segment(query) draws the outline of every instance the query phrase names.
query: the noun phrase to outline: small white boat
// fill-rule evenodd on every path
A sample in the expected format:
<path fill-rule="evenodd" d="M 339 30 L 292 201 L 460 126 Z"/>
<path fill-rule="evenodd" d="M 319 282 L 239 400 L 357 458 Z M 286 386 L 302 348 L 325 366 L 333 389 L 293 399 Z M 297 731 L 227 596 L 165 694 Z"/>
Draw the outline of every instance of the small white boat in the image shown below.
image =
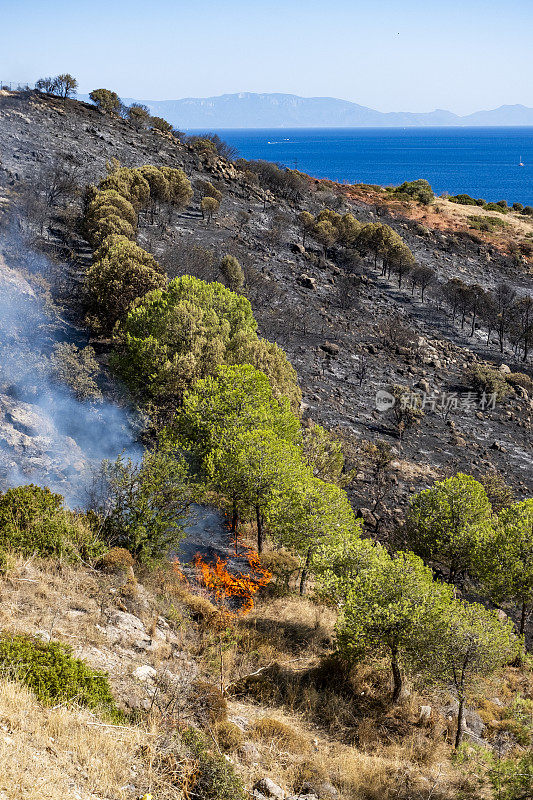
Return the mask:
<path fill-rule="evenodd" d="M 519 166 L 522 167 L 524 167 L 525 166 L 522 160 L 522 159 L 521 155 L 519 161 Z"/>

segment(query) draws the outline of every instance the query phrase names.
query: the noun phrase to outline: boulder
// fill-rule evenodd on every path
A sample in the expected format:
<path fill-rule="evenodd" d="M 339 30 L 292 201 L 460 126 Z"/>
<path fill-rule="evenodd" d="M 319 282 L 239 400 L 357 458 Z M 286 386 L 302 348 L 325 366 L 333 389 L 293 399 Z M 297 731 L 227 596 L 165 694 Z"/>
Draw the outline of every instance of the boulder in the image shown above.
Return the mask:
<path fill-rule="evenodd" d="M 340 351 L 340 347 L 337 344 L 327 341 L 324 344 L 320 345 L 320 349 L 329 355 L 334 356 L 338 355 Z"/>
<path fill-rule="evenodd" d="M 431 388 L 427 380 L 423 379 L 421 379 L 421 380 L 417 382 L 418 383 L 414 385 L 418 388 L 423 392 L 426 394 L 430 394 Z"/>
<path fill-rule="evenodd" d="M 305 288 L 316 290 L 317 286 L 316 285 L 316 279 L 311 277 L 303 272 L 298 278 L 298 283 Z"/>
<path fill-rule="evenodd" d="M 480 737 L 483 732 L 485 728 L 485 724 L 481 717 L 478 713 L 471 709 L 466 709 L 464 713 L 464 722 L 467 730 L 475 735 L 475 736 Z"/>
<path fill-rule="evenodd" d="M 364 523 L 372 527 L 375 527 L 377 520 L 375 516 L 371 510 L 365 507 L 358 509 L 356 516 L 363 519 Z"/>
<path fill-rule="evenodd" d="M 253 787 L 253 797 L 260 799 L 261 797 L 268 798 L 268 800 L 284 800 L 285 796 L 285 791 L 278 785 L 268 777 L 264 777 L 256 782 Z"/>
<path fill-rule="evenodd" d="M 305 247 L 300 243 L 292 243 L 290 247 L 291 251 L 298 254 L 305 255 L 306 251 Z"/>
<path fill-rule="evenodd" d="M 142 681 L 145 682 L 153 680 L 156 676 L 157 672 L 152 666 L 148 665 L 142 665 L 133 670 L 133 676 Z"/>

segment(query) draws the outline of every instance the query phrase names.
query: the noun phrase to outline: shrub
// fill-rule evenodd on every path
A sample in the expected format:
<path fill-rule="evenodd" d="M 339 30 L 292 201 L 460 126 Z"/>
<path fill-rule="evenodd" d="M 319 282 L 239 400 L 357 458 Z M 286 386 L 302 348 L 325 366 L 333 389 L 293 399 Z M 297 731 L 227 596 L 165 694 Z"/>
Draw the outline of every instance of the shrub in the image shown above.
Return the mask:
<path fill-rule="evenodd" d="M 482 207 L 488 211 L 496 211 L 502 213 L 508 213 L 507 206 L 500 206 L 501 201 L 498 203 L 489 202 Z"/>
<path fill-rule="evenodd" d="M 226 255 L 221 259 L 220 269 L 225 280 L 232 291 L 237 291 L 243 287 L 245 278 L 243 270 L 238 260 L 234 257 L 230 255 Z"/>
<path fill-rule="evenodd" d="M 109 235 L 95 253 L 93 263 L 86 276 L 85 283 L 88 294 L 92 325 L 106 332 L 111 331 L 116 321 L 122 317 L 136 299 L 155 289 L 163 288 L 167 280 L 153 256 L 131 241 L 124 235 Z"/>
<path fill-rule="evenodd" d="M 215 733 L 218 745 L 224 752 L 231 752 L 236 750 L 241 747 L 244 741 L 244 737 L 240 728 L 236 725 L 228 721 L 220 721 L 215 728 Z"/>
<path fill-rule="evenodd" d="M 496 229 L 502 229 L 509 226 L 507 222 L 498 217 L 491 217 L 469 216 L 468 218 L 470 228 L 482 231 L 492 232 Z"/>
<path fill-rule="evenodd" d="M 450 196 L 448 199 L 452 202 L 463 205 L 477 205 L 477 201 L 469 195 L 465 194 L 459 194 L 455 196 Z"/>
<path fill-rule="evenodd" d="M 261 555 L 261 563 L 262 567 L 272 573 L 274 581 L 271 585 L 279 595 L 289 593 L 291 580 L 298 574 L 301 568 L 300 559 L 288 551 L 271 551 Z"/>
<path fill-rule="evenodd" d="M 180 453 L 170 449 L 146 450 L 141 461 L 133 462 L 120 456 L 113 462 L 103 461 L 95 483 L 90 508 L 101 520 L 102 538 L 110 545 L 124 547 L 141 561 L 166 558 L 170 549 L 175 547 L 184 534 L 183 524 L 194 495 L 194 488 L 190 482 L 186 464 Z"/>
<path fill-rule="evenodd" d="M 113 547 L 101 558 L 97 565 L 99 569 L 107 573 L 113 574 L 117 574 L 130 571 L 133 567 L 134 563 L 134 559 L 127 549 L 120 547 Z"/>
<path fill-rule="evenodd" d="M 168 121 L 161 117 L 156 116 L 152 116 L 149 121 L 152 128 L 153 129 L 163 133 L 171 133 L 173 129 L 172 125 Z"/>
<path fill-rule="evenodd" d="M 212 684 L 202 680 L 196 680 L 192 685 L 192 691 L 190 699 L 190 710 L 194 717 L 195 722 L 202 727 L 211 727 L 216 723 L 224 722 L 227 718 L 227 703 L 222 693 L 217 687 Z"/>
<path fill-rule="evenodd" d="M 419 179 L 411 182 L 405 182 L 399 186 L 394 191 L 394 195 L 399 196 L 404 195 L 417 201 L 425 205 L 427 205 L 433 202 L 435 196 L 429 182 L 423 179 Z"/>
<path fill-rule="evenodd" d="M 287 750 L 294 753 L 305 753 L 309 748 L 309 743 L 304 737 L 296 732 L 294 728 L 274 718 L 268 717 L 263 717 L 255 722 L 251 728 L 252 737 L 274 744 L 279 749 Z"/>
<path fill-rule="evenodd" d="M 89 96 L 92 102 L 99 108 L 104 111 L 117 113 L 120 109 L 121 105 L 120 99 L 116 92 L 106 89 L 98 89 L 91 91 Z"/>
<path fill-rule="evenodd" d="M 194 621 L 203 623 L 210 622 L 218 613 L 218 609 L 205 597 L 188 592 L 184 592 L 179 594 L 179 599 L 185 606 Z"/>
<path fill-rule="evenodd" d="M 89 346 L 80 349 L 74 344 L 63 342 L 55 345 L 53 353 L 51 357 L 52 373 L 59 383 L 69 386 L 80 400 L 98 400 L 102 398 L 102 394 L 95 380 L 99 372 L 99 365 L 95 357 L 95 350 Z"/>
<path fill-rule="evenodd" d="M 511 373 L 504 376 L 506 381 L 514 388 L 518 386 L 524 389 L 529 393 L 533 393 L 533 382 L 532 378 L 528 375 L 524 373 L 518 372 L 514 372 L 516 373 Z"/>
<path fill-rule="evenodd" d="M 216 145 L 209 138 L 200 136 L 192 136 L 188 138 L 188 145 L 196 152 L 202 156 L 212 158 L 217 155 Z"/>
<path fill-rule="evenodd" d="M 105 544 L 92 531 L 87 519 L 84 515 L 74 513 L 64 508 L 62 495 L 54 494 L 48 489 L 30 484 L 25 486 L 9 489 L 0 495 L 0 549 L 6 551 L 10 550 L 28 557 L 34 555 L 41 557 L 65 557 L 71 560 L 94 560 L 102 556 L 106 549 Z"/>
<path fill-rule="evenodd" d="M 201 733 L 193 728 L 189 728 L 181 736 L 181 740 L 196 763 L 194 790 L 194 797 L 198 800 L 245 800 L 246 796 L 244 786 L 241 780 L 236 774 L 232 765 L 221 755 L 210 752 L 207 740 Z"/>
<path fill-rule="evenodd" d="M 113 718 L 124 718 L 116 706 L 106 675 L 92 669 L 81 660 L 73 657 L 70 648 L 57 642 L 44 642 L 25 635 L 3 635 L 0 639 L 0 668 L 7 677 L 12 677 L 28 686 L 42 703 L 48 704 L 67 701 L 73 701 L 89 708 L 103 711 Z"/>
<path fill-rule="evenodd" d="M 138 103 L 134 103 L 126 109 L 127 119 L 138 129 L 144 127 L 148 122 L 150 118 L 149 110 L 147 106 Z"/>
<path fill-rule="evenodd" d="M 495 369 L 486 364 L 475 364 L 468 369 L 465 374 L 465 378 L 472 388 L 480 394 L 495 395 L 499 401 L 509 393 L 509 388 L 505 376 L 497 369 Z"/>

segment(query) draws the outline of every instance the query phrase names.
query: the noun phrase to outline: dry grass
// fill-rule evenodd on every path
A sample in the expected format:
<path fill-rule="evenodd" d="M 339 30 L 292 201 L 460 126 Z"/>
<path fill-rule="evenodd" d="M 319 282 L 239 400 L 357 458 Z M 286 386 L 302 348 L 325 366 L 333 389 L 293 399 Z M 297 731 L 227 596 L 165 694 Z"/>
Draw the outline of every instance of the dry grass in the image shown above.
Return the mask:
<path fill-rule="evenodd" d="M 249 616 L 218 625 L 219 613 L 207 598 L 182 583 L 170 567 L 144 576 L 126 592 L 123 577 L 48 563 L 14 560 L 9 575 L 0 578 L 0 627 L 29 632 L 45 631 L 79 649 L 109 654 L 111 647 L 104 634 L 108 612 L 118 608 L 136 613 L 153 634 L 159 614 L 165 615 L 181 641 L 179 646 L 199 665 L 199 675 L 218 685 L 221 675 L 226 685 L 265 666 L 245 691 L 229 692 L 230 718 L 247 720 L 244 732 L 221 716 L 207 719 L 204 727 L 221 751 L 228 752 L 247 785 L 266 774 L 290 792 L 299 792 L 303 785 L 331 781 L 341 793 L 341 800 L 435 800 L 484 800 L 483 790 L 473 786 L 472 777 L 453 768 L 447 726 L 436 712 L 429 721 L 420 722 L 420 705 L 439 705 L 436 698 L 414 694 L 393 709 L 390 705 L 389 670 L 383 663 L 360 665 L 350 671 L 330 657 L 335 611 L 310 599 L 291 596 L 262 600 Z M 0 800 L 44 798 L 76 797 L 76 786 L 84 800 L 132 800 L 150 789 L 155 800 L 181 798 L 178 787 L 184 766 L 164 736 L 164 717 L 146 722 L 154 728 L 114 728 L 88 725 L 96 719 L 80 709 L 43 709 L 25 689 L 5 683 L 0 688 Z M 528 669 L 509 668 L 502 677 L 481 687 L 477 705 L 489 727 L 496 732 L 507 719 L 505 710 L 487 698 L 498 697 L 506 708 L 517 692 L 526 698 L 533 696 L 533 673 Z M 111 682 L 119 699 L 129 691 L 131 676 L 111 674 Z M 134 657 L 120 652 L 116 670 L 130 675 Z M 256 745 L 258 757 L 245 758 L 242 747 L 246 742 Z M 157 665 L 157 653 L 135 657 Z"/>
<path fill-rule="evenodd" d="M 304 754 L 310 750 L 309 740 L 295 729 L 293 721 L 290 724 L 274 717 L 268 717 L 264 716 L 256 720 L 251 729 L 251 733 L 252 737 L 261 741 L 278 750 L 282 750 L 297 754 Z"/>
<path fill-rule="evenodd" d="M 139 750 L 151 737 L 147 731 L 131 727 L 97 726 L 95 717 L 87 712 L 62 706 L 51 709 L 40 706 L 32 694 L 24 688 L 12 683 L 0 682 L 0 764 L 0 795 L 19 800 L 62 800 L 67 797 L 95 798 L 99 797 L 130 798 L 134 794 L 123 787 L 134 784 L 145 792 L 154 782 L 150 766 L 139 759 Z"/>

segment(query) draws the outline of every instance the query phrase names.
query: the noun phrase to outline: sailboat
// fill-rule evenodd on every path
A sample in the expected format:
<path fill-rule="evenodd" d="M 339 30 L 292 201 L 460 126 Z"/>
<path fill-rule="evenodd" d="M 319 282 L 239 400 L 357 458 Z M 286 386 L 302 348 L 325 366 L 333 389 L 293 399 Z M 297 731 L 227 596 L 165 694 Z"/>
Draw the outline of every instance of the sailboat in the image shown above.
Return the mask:
<path fill-rule="evenodd" d="M 520 156 L 519 162 L 519 166 L 522 167 L 524 167 L 525 166 L 522 160 L 522 156 Z"/>

